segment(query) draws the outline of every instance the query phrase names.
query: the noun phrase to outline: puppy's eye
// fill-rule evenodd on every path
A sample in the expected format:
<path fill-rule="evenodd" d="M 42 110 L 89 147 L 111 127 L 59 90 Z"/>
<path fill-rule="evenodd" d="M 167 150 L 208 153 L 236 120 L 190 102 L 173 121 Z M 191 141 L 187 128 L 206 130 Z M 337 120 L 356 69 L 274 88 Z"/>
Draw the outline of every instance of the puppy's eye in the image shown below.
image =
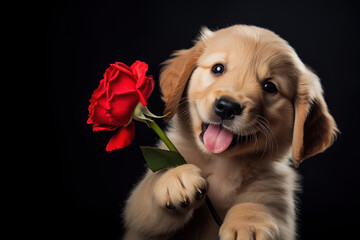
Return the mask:
<path fill-rule="evenodd" d="M 263 91 L 267 92 L 268 93 L 276 93 L 277 91 L 276 85 L 273 83 L 269 81 L 267 81 L 263 83 L 262 87 Z"/>
<path fill-rule="evenodd" d="M 217 64 L 212 67 L 212 72 L 217 75 L 221 75 L 224 74 L 225 70 L 225 67 L 221 64 Z"/>

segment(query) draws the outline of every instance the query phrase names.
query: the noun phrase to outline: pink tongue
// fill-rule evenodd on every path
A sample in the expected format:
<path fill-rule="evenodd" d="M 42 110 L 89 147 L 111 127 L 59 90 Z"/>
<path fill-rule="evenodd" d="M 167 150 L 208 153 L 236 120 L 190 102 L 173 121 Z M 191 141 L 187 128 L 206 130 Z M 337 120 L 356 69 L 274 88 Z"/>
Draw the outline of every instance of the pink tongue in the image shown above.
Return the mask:
<path fill-rule="evenodd" d="M 203 140 L 206 148 L 211 152 L 216 153 L 220 153 L 226 150 L 230 145 L 233 139 L 233 134 L 229 131 L 225 129 L 220 125 L 214 125 L 210 124 L 205 132 L 203 136 Z"/>

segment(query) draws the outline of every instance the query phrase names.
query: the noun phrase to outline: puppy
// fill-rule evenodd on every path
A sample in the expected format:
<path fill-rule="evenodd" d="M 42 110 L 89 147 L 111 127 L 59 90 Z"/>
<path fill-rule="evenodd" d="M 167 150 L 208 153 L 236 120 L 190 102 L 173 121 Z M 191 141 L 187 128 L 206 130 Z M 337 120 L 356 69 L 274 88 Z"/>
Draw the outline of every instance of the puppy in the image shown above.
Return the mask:
<path fill-rule="evenodd" d="M 213 32 L 204 27 L 191 49 L 177 51 L 172 58 L 165 62 L 160 78 L 160 85 L 165 106 L 165 113 L 170 112 L 170 120 L 167 134 L 189 164 L 153 173 L 149 171 L 131 193 L 126 205 L 124 216 L 127 232 L 124 239 L 136 240 L 141 239 L 218 239 L 225 240 L 276 239 L 291 240 L 296 238 L 294 191 L 297 191 L 297 176 L 288 159 L 292 158 L 296 167 L 305 159 L 323 151 L 333 143 L 337 133 L 336 123 L 328 111 L 323 96 L 319 78 L 303 64 L 293 49 L 282 39 L 271 31 L 253 26 L 237 25 Z M 203 200 L 206 193 L 224 222 L 220 228 L 216 224 Z M 167 149 L 163 144 L 158 146 Z"/>

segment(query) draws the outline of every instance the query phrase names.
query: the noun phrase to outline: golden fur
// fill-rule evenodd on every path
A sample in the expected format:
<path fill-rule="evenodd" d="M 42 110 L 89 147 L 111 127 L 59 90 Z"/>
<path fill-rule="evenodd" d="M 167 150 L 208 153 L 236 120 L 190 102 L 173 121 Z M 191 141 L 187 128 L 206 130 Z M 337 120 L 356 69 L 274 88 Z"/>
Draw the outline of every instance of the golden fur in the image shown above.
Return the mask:
<path fill-rule="evenodd" d="M 160 77 L 160 84 L 165 104 L 165 112 L 171 112 L 167 134 L 177 147 L 189 164 L 153 173 L 149 171 L 135 188 L 128 199 L 124 215 L 127 231 L 124 239 L 219 239 L 223 240 L 242 239 L 279 239 L 290 240 L 296 238 L 294 192 L 297 188 L 297 175 L 289 165 L 288 159 L 292 157 L 296 167 L 306 158 L 323 151 L 331 145 L 336 136 L 337 130 L 335 122 L 329 113 L 323 97 L 319 78 L 303 64 L 293 49 L 282 39 L 271 31 L 253 26 L 237 25 L 216 31 L 204 28 L 192 48 L 178 51 L 166 62 Z M 222 153 L 216 154 L 209 152 L 199 138 L 202 130 L 201 126 L 202 122 L 215 123 L 221 121 L 213 109 L 214 103 L 222 95 L 242 104 L 244 111 L 232 120 L 225 120 L 221 123 L 229 130 L 242 137 L 236 145 Z M 210 215 L 203 197 L 205 190 L 224 222 L 219 229 Z M 273 94 L 263 92 L 261 85 L 267 79 L 271 79 L 279 91 Z M 211 72 L 211 67 L 218 63 L 222 63 L 227 71 L 218 77 Z"/>

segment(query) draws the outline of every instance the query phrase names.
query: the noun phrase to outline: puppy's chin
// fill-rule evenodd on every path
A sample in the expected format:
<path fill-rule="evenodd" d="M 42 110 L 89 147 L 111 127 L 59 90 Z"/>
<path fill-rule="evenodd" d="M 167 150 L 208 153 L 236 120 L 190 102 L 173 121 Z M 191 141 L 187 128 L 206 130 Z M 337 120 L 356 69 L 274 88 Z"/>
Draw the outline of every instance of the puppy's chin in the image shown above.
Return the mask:
<path fill-rule="evenodd" d="M 198 137 L 198 144 L 203 151 L 210 154 L 223 154 L 227 155 L 232 153 L 241 151 L 241 149 L 245 150 L 249 148 L 249 146 L 253 146 L 254 143 L 258 136 L 258 132 L 250 135 L 240 135 L 233 132 L 221 124 L 213 124 L 202 122 L 201 125 L 201 131 Z"/>

